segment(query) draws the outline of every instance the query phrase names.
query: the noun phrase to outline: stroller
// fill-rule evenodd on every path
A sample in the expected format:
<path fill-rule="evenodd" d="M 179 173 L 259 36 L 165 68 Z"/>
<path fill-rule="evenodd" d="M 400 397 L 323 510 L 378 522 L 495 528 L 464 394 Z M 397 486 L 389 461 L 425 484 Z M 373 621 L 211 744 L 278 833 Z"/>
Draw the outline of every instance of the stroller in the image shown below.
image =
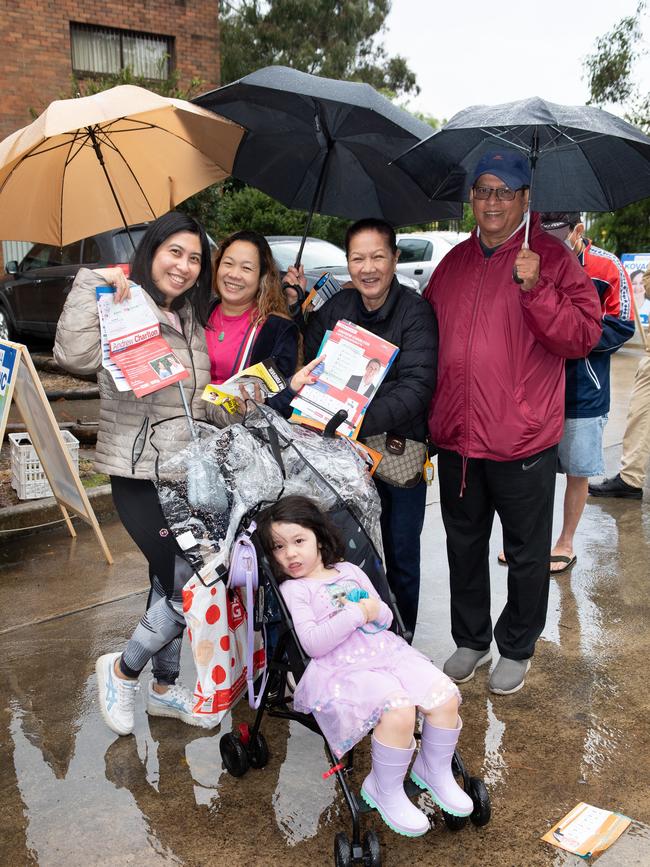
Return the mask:
<path fill-rule="evenodd" d="M 228 478 L 229 488 L 235 483 L 230 509 L 235 526 L 232 532 L 220 530 L 229 543 L 219 548 L 221 554 L 208 560 L 217 573 L 224 576 L 228 563 L 222 548 L 230 554 L 236 534 L 241 533 L 254 544 L 258 562 L 258 587 L 252 615 L 254 628 L 272 637 L 272 649 L 269 654 L 268 675 L 254 704 L 258 711 L 252 726 L 240 725 L 238 731 L 222 735 L 219 745 L 224 768 L 234 777 L 241 777 L 251 768 L 260 769 L 269 762 L 269 750 L 261 729 L 264 715 L 297 721 L 316 734 L 322 735 L 314 716 L 293 710 L 291 682 L 298 683 L 310 660 L 299 643 L 290 615 L 269 564 L 255 536 L 253 520 L 257 511 L 287 493 L 302 493 L 319 501 L 339 530 L 346 547 L 346 559 L 363 569 L 394 616 L 392 629 L 404 636 L 402 620 L 387 582 L 380 554 L 379 502 L 368 474 L 359 472 L 358 460 L 347 440 L 326 438 L 335 430 L 336 416 L 322 437 L 291 425 L 264 406 L 256 406 L 243 423 L 256 442 L 255 465 L 268 477 L 255 505 L 239 503 L 235 476 Z M 332 764 L 328 775 L 336 775 L 352 818 L 352 834 L 337 833 L 334 844 L 334 859 L 337 867 L 358 863 L 373 867 L 381 865 L 381 850 L 377 834 L 371 829 L 361 836 L 360 815 L 373 810 L 351 791 L 347 778 L 354 767 L 354 748 L 339 762 L 323 737 Z M 457 751 L 451 767 L 475 805 L 470 820 L 479 827 L 490 821 L 491 809 L 488 792 L 482 780 L 469 775 Z M 196 508 L 189 518 L 187 504 L 179 497 L 177 480 L 170 489 L 164 484 L 159 487 L 163 509 L 174 533 L 185 533 L 188 521 L 196 520 Z M 469 819 L 442 812 L 447 827 L 454 831 L 464 827 Z M 194 568 L 205 573 L 205 538 L 194 552 Z M 407 781 L 407 795 L 421 794 L 419 788 Z M 179 455 L 175 455 L 167 472 L 178 470 Z M 221 466 L 223 474 L 227 477 L 233 468 Z M 210 516 L 202 513 L 200 520 L 209 524 Z M 249 502 L 252 493 L 247 485 Z"/>

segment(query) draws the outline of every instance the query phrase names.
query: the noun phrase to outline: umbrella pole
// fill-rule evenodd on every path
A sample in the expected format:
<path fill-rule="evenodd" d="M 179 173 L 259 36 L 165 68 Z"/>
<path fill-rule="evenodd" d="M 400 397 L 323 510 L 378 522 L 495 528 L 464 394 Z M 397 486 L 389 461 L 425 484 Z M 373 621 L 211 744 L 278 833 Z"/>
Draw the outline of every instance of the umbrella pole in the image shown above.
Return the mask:
<path fill-rule="evenodd" d="M 135 252 L 136 247 L 124 214 L 108 173 L 104 160 L 100 144 L 97 138 L 93 127 L 86 127 L 95 153 L 104 173 L 115 202 L 123 222 L 127 234 Z"/>
<path fill-rule="evenodd" d="M 528 206 L 526 218 L 525 236 L 523 246 L 524 249 L 529 249 L 530 221 L 532 204 L 533 186 L 535 172 L 539 149 L 539 135 L 538 128 L 535 126 L 530 157 L 531 169 L 531 175 L 530 180 Z"/>
<path fill-rule="evenodd" d="M 300 266 L 302 255 L 307 237 L 308 237 L 315 209 L 323 188 L 325 173 L 329 157 L 331 151 L 329 146 L 327 152 L 322 164 L 319 175 L 314 195 L 311 204 L 310 209 L 298 252 L 295 263 L 296 269 Z"/>

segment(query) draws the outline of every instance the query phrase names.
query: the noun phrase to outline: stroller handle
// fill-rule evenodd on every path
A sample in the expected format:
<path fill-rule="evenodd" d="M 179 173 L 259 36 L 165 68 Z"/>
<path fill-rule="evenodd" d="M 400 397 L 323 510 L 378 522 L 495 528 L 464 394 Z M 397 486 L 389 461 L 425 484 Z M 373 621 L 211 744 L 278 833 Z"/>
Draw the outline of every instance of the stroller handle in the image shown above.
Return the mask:
<path fill-rule="evenodd" d="M 333 438 L 339 425 L 347 419 L 348 415 L 347 410 L 341 409 L 335 413 L 335 414 L 326 424 L 323 435 L 326 438 Z"/>

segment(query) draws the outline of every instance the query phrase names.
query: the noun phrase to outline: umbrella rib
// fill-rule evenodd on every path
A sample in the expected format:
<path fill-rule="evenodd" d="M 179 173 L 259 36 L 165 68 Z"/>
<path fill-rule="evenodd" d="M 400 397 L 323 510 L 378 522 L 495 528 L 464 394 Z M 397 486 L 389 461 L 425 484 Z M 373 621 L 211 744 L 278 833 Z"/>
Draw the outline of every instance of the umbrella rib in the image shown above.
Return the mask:
<path fill-rule="evenodd" d="M 65 160 L 61 177 L 60 194 L 59 240 L 61 248 L 63 245 L 63 207 L 65 180 L 68 165 L 80 151 L 83 146 L 83 140 L 87 136 L 82 136 L 78 129 L 73 135 L 69 143 L 69 150 Z M 74 146 L 79 137 L 80 141 L 80 146 L 75 153 L 71 155 Z"/>
<path fill-rule="evenodd" d="M 99 127 L 98 132 L 104 144 L 108 143 L 120 158 L 131 175 L 141 194 L 154 219 L 156 218 L 156 213 L 138 179 L 129 164 L 120 150 L 113 142 L 107 139 L 107 134 Z"/>
<path fill-rule="evenodd" d="M 105 128 L 97 127 L 102 132 L 108 131 L 112 135 L 117 135 L 123 132 L 132 132 L 146 129 L 155 130 L 159 130 L 165 134 L 173 137 L 183 142 L 200 153 L 204 153 L 195 143 L 179 134 L 159 125 L 150 122 L 140 121 L 134 118 L 129 118 L 130 122 L 140 125 L 131 129 L 110 131 L 110 126 L 120 120 L 124 120 L 127 118 L 121 118 L 111 121 Z M 219 166 L 221 169 L 226 170 L 224 166 Z"/>

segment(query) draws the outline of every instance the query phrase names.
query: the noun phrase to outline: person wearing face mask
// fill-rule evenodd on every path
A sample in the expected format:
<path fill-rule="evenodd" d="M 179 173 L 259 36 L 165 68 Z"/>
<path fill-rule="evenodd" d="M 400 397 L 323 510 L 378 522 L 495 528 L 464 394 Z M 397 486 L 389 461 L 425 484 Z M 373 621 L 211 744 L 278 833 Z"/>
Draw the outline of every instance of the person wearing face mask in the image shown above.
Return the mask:
<path fill-rule="evenodd" d="M 478 226 L 469 239 L 452 248 L 435 270 L 424 294 L 436 314 L 439 326 L 438 383 L 429 413 L 430 440 L 437 446 L 442 518 L 445 525 L 450 576 L 452 636 L 458 648 L 445 662 L 443 671 L 458 683 L 471 680 L 477 668 L 491 661 L 492 624 L 490 610 L 489 545 L 495 511 L 501 519 L 509 570 L 507 602 L 493 630 L 500 658 L 490 677 L 489 690 L 503 696 L 521 689 L 546 618 L 557 450 L 564 426 L 564 360 L 585 357 L 600 339 L 602 313 L 595 288 L 573 254 L 542 230 L 538 214 L 531 215 L 529 248 L 523 246 L 531 169 L 526 158 L 514 150 L 504 149 L 483 154 L 471 175 L 470 203 Z"/>
<path fill-rule="evenodd" d="M 558 448 L 559 470 L 567 475 L 562 529 L 550 555 L 550 574 L 555 575 L 568 571 L 575 564 L 574 537 L 587 500 L 589 477 L 602 475 L 604 471 L 602 440 L 610 406 L 610 356 L 635 334 L 631 298 L 632 286 L 625 270 L 616 256 L 595 246 L 584 234 L 585 228 L 578 212 L 554 212 L 540 215 L 542 228 L 563 242 L 577 257 L 596 287 L 602 310 L 602 337 L 586 358 L 566 360 L 565 421 L 564 432 Z M 506 561 L 502 552 L 499 557 L 500 563 Z"/>

